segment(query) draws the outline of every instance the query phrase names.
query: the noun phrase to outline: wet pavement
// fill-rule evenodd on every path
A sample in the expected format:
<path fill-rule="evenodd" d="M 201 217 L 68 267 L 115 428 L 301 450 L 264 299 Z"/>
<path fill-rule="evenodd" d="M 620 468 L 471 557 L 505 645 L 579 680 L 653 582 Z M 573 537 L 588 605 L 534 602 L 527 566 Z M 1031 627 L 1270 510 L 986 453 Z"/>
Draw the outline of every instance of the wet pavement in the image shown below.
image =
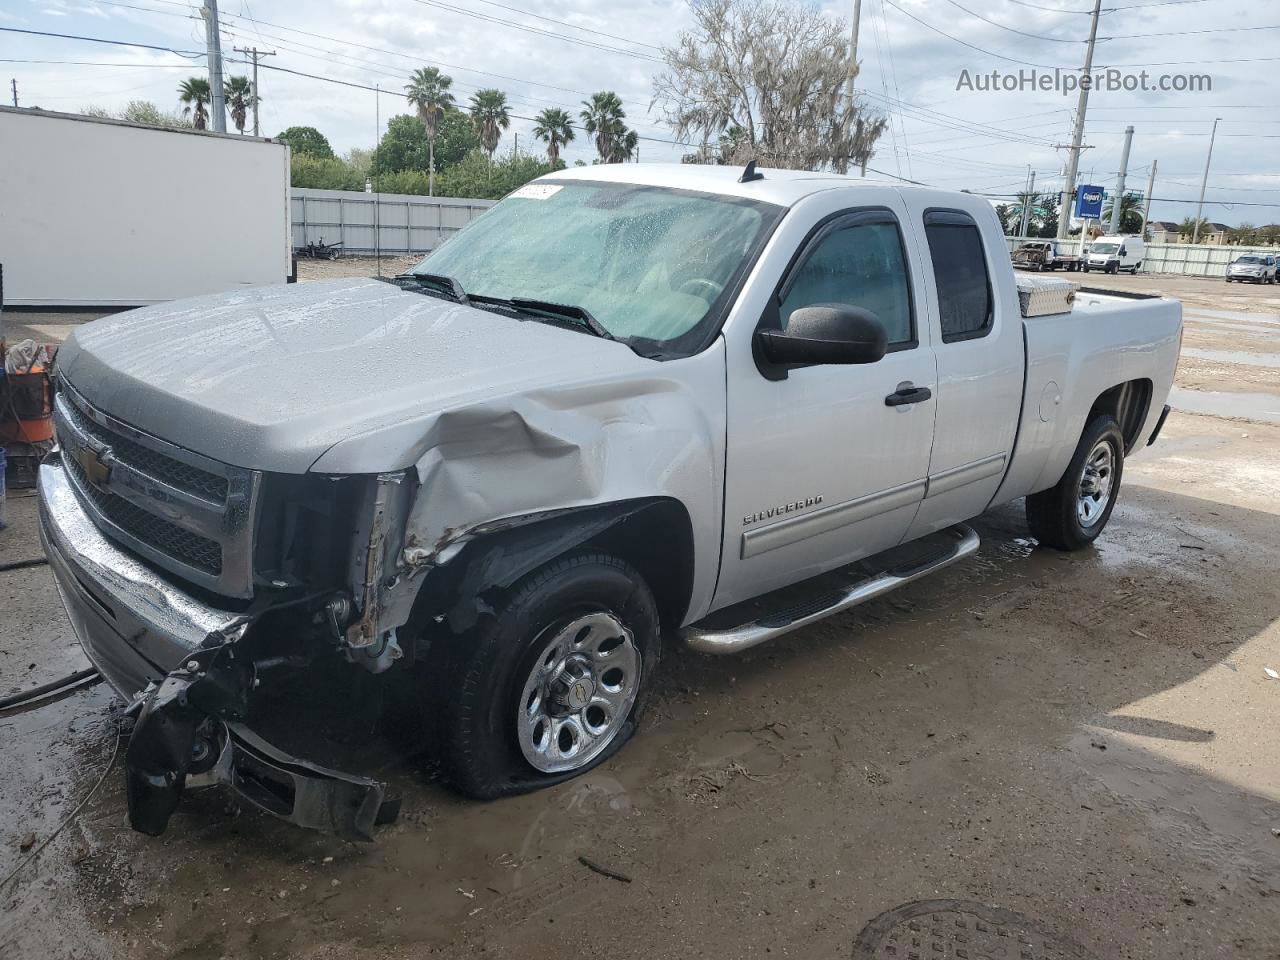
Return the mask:
<path fill-rule="evenodd" d="M 1174 412 L 1159 443 L 1129 459 L 1112 524 L 1094 548 L 1065 556 L 1030 542 L 1017 504 L 982 517 L 979 555 L 898 592 L 732 659 L 701 658 L 669 645 L 654 705 L 636 741 L 593 774 L 549 791 L 482 805 L 461 800 L 434 782 L 428 763 L 406 757 L 389 775 L 404 804 L 402 818 L 365 846 L 299 830 L 240 806 L 223 790 L 188 794 L 163 838 L 146 838 L 127 829 L 119 770 L 37 861 L 0 893 L 0 957 L 373 958 L 442 956 L 779 957 L 851 956 L 856 935 L 874 917 L 908 902 L 952 899 L 1012 911 L 1052 938 L 1104 958 L 1274 958 L 1280 950 L 1280 684 L 1264 671 L 1280 668 L 1280 504 L 1280 426 Z M 114 697 L 100 684 L 37 711 L 0 717 L 0 878 L 21 861 L 25 841 L 43 839 L 92 787 L 114 748 Z M 45 568 L 0 573 L 0 693 L 33 685 L 82 666 Z M 33 502 L 10 501 L 14 530 L 0 535 L 0 562 L 32 554 Z M 1246 331 L 1202 331 L 1187 324 L 1202 350 L 1254 351 Z M 582 857 L 626 879 L 612 879 L 583 865 Z"/>

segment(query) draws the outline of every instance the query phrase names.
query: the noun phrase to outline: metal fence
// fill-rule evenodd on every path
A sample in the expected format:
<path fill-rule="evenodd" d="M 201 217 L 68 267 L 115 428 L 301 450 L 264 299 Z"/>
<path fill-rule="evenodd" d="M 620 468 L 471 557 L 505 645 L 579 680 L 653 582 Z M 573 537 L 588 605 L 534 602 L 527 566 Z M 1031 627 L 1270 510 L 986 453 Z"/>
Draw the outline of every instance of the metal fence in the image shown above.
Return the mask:
<path fill-rule="evenodd" d="M 311 242 L 340 243 L 343 252 L 369 255 L 379 248 L 383 254 L 428 253 L 495 203 L 491 200 L 430 197 L 415 195 L 378 194 L 293 187 L 290 200 L 293 244 L 296 250 Z"/>
<path fill-rule="evenodd" d="M 1171 274 L 1207 277 L 1225 277 L 1227 265 L 1241 255 L 1253 253 L 1267 255 L 1280 256 L 1280 247 L 1191 244 L 1159 244 L 1147 243 L 1145 247 L 1144 258 L 1140 272 L 1148 274 Z M 1005 237 L 1010 254 L 1028 240 L 1037 240 L 1042 238 Z M 1074 254 L 1078 249 L 1078 238 L 1066 240 L 1066 250 Z"/>

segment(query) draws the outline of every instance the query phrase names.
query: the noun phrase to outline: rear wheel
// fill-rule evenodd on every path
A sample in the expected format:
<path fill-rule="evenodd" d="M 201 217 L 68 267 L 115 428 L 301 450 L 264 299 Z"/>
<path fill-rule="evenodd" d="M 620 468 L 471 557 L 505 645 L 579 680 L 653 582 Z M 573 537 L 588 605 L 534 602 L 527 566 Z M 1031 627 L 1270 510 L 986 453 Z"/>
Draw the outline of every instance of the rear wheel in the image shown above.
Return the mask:
<path fill-rule="evenodd" d="M 1064 550 L 1078 550 L 1093 542 L 1106 526 L 1118 496 L 1123 469 L 1124 439 L 1118 423 L 1110 415 L 1102 414 L 1090 421 L 1082 435 L 1073 457 L 1059 482 L 1054 487 L 1027 497 L 1026 508 L 1028 524 L 1032 533 L 1042 544 Z"/>
<path fill-rule="evenodd" d="M 550 562 L 521 581 L 497 603 L 497 611 L 474 629 L 451 638 L 435 670 L 435 704 L 440 760 L 447 778 L 464 794 L 482 800 L 556 784 L 590 770 L 618 750 L 634 731 L 659 658 L 659 623 L 653 596 L 636 570 L 615 556 L 582 551 Z"/>

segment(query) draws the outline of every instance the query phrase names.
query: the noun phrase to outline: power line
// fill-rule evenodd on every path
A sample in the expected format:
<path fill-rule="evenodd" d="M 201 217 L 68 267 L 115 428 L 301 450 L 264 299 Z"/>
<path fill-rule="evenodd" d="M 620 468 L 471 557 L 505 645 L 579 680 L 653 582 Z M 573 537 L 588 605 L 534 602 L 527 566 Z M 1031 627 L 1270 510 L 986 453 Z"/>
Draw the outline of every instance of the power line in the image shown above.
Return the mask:
<path fill-rule="evenodd" d="M 496 2 L 492 0 L 477 0 L 479 2 L 554 24 L 639 46 L 647 47 L 659 51 L 663 49 L 659 46 L 623 37 L 564 21 L 548 17 L 520 8 Z"/>
<path fill-rule="evenodd" d="M 410 79 L 406 74 L 398 72 L 391 65 L 336 52 L 327 56 L 306 51 L 322 49 L 302 42 L 289 40 L 267 33 L 265 37 L 272 39 L 285 51 L 322 62 L 344 67 L 360 67 L 364 72 L 386 77 L 402 82 Z M 578 105 L 538 97 L 507 94 L 508 100 L 522 102 L 534 109 L 541 109 L 548 104 L 574 110 Z M 244 39 L 247 43 L 247 36 L 224 26 L 224 32 L 231 37 Z M 457 81 L 458 85 L 477 91 L 483 88 L 476 84 Z M 634 121 L 637 126 L 657 127 L 652 122 Z"/>
<path fill-rule="evenodd" d="M 1061 64 L 1048 64 L 1022 60 L 984 49 L 945 32 L 906 10 L 893 0 L 881 0 L 887 3 L 900 13 L 930 30 L 961 45 L 992 57 L 1021 65 L 1039 67 L 1047 69 L 1058 69 L 1074 71 L 1075 68 Z"/>
<path fill-rule="evenodd" d="M 1112 40 L 1139 39 L 1206 34 L 1229 32 L 1238 32 L 1280 29 L 1280 23 L 1271 25 L 1263 25 L 1236 27 L 1214 28 L 1167 32 L 1108 36 L 1100 39 Z"/>
<path fill-rule="evenodd" d="M 224 21 L 229 18 L 250 23 L 259 40 L 263 42 L 268 38 L 281 43 L 287 42 L 283 38 L 270 34 L 263 35 L 259 27 L 267 27 L 310 38 L 362 49 L 381 54 L 403 58 L 417 64 L 433 64 L 442 68 L 560 91 L 584 97 L 591 96 L 589 92 L 542 82 L 526 78 L 506 75 L 423 57 L 419 54 L 365 44 L 355 41 L 314 32 L 224 11 L 220 15 Z M 187 4 L 171 0 L 153 0 L 153 2 L 186 9 L 191 9 Z M 639 97 L 628 96 L 625 102 L 635 106 L 646 106 Z M 116 4 L 118 0 L 94 0 L 94 2 Z M 345 54 L 335 54 L 353 60 L 357 59 Z M 143 11 L 149 8 L 133 7 Z M 166 11 L 150 10 L 160 14 Z M 303 47 L 308 45 L 292 41 Z M 308 47 L 314 51 L 322 48 Z M 370 62 L 356 60 L 360 63 Z"/>
<path fill-rule="evenodd" d="M 9 63 L 19 63 L 49 65 L 72 65 L 114 67 L 133 69 L 166 68 L 175 68 L 190 69 L 191 64 L 172 64 L 152 63 L 148 64 L 134 63 L 108 63 L 87 61 L 38 59 L 0 59 L 0 62 Z"/>
<path fill-rule="evenodd" d="M 588 92 L 518 77 L 495 73 L 433 59 L 426 59 L 417 54 L 412 54 L 393 49 L 379 47 L 290 27 L 263 20 L 250 20 L 255 25 L 260 25 L 308 37 L 407 59 L 419 64 L 423 63 L 432 64 L 450 70 L 456 70 L 507 81 L 527 84 L 585 97 L 591 96 Z M 233 14 L 223 14 L 224 18 L 229 17 L 239 20 L 250 19 Z M 637 98 L 629 97 L 626 102 L 637 105 L 641 102 Z M 273 39 L 281 39 L 267 34 Z"/>
<path fill-rule="evenodd" d="M 476 19 L 505 26 L 525 32 L 604 51 L 656 62 L 662 62 L 661 58 L 637 51 L 619 48 L 581 38 L 570 37 L 551 31 L 455 6 L 435 0 L 413 0 L 421 5 L 456 13 Z"/>
<path fill-rule="evenodd" d="M 122 41 L 43 31 L 9 27 L 0 27 L 0 31 L 30 35 L 74 40 L 162 51 L 186 57 L 197 58 L 206 56 L 205 51 L 181 51 L 170 47 L 134 42 Z"/>
<path fill-rule="evenodd" d="M 1064 43 L 1081 43 L 1085 41 L 1077 39 L 1055 37 L 1032 33 L 1007 26 L 980 14 L 962 5 L 954 0 L 946 0 L 951 4 L 966 13 L 982 21 L 1013 33 L 1030 38 L 1046 41 Z"/>
<path fill-rule="evenodd" d="M 1022 6 L 1054 13 L 1067 14 L 1080 14 L 1091 15 L 1092 9 L 1066 9 L 1044 6 L 1039 4 L 1028 2 L 1028 0 L 1009 0 L 1012 2 Z"/>
<path fill-rule="evenodd" d="M 260 69 L 282 72 L 297 76 L 352 88 L 404 98 L 404 93 L 397 94 L 384 89 L 366 84 L 313 74 L 289 68 L 264 63 L 260 65 Z M 637 133 L 638 139 L 646 141 L 685 147 L 690 145 L 677 140 L 649 136 Z M 536 118 L 514 113 L 508 113 L 509 118 L 532 122 L 536 122 Z M 571 124 L 572 129 L 582 131 L 582 127 Z"/>

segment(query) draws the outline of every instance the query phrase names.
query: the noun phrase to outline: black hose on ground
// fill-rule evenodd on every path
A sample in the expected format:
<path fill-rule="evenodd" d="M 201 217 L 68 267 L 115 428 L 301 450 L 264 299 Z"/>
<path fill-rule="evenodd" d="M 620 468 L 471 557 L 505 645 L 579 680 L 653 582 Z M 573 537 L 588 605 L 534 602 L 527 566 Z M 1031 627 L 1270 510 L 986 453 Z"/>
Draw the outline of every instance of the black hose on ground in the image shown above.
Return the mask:
<path fill-rule="evenodd" d="M 47 558 L 40 558 L 24 560 L 0 564 L 0 572 L 4 572 L 35 567 L 48 564 Z"/>
<path fill-rule="evenodd" d="M 0 711 L 6 710 L 23 705 L 28 702 L 59 691 L 63 689 L 92 679 L 96 682 L 102 679 L 97 669 L 89 668 L 51 682 L 17 693 L 0 698 Z"/>

